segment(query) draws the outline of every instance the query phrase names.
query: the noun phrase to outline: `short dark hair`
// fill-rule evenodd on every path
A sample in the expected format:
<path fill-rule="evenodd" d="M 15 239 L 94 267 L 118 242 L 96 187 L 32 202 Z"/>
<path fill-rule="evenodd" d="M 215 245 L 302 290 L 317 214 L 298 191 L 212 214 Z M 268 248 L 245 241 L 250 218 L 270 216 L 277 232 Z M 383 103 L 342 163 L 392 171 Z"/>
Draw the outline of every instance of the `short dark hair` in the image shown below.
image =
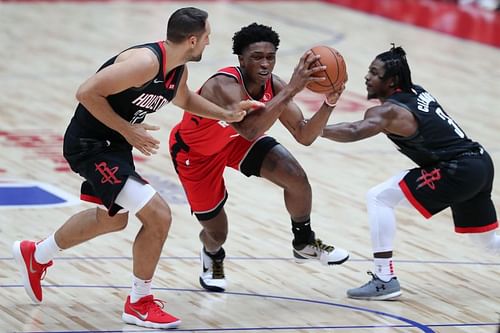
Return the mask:
<path fill-rule="evenodd" d="M 235 33 L 232 39 L 233 41 L 233 54 L 242 55 L 243 51 L 251 44 L 259 42 L 269 42 L 273 44 L 277 51 L 280 41 L 279 36 L 271 27 L 255 23 L 253 23 L 241 29 L 241 30 Z"/>
<path fill-rule="evenodd" d="M 192 7 L 187 7 L 176 10 L 170 17 L 167 26 L 167 40 L 175 43 L 179 43 L 194 35 L 201 35 L 205 30 L 208 14 L 206 11 Z"/>
<path fill-rule="evenodd" d="M 395 82 L 396 87 L 406 92 L 410 92 L 413 85 L 411 77 L 411 73 L 406 57 L 406 53 L 401 46 L 396 47 L 393 42 L 390 50 L 377 55 L 376 59 L 378 59 L 384 63 L 385 72 L 382 78 L 384 80 L 393 77 L 395 78 Z"/>

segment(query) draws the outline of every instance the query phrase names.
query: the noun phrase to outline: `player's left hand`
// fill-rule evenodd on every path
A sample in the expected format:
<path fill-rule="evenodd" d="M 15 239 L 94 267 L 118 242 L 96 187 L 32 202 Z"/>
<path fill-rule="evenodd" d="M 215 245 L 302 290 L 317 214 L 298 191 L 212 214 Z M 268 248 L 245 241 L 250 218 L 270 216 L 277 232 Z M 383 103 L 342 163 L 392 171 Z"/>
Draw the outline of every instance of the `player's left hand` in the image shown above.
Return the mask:
<path fill-rule="evenodd" d="M 330 105 L 335 105 L 340 97 L 345 88 L 345 84 L 343 84 L 340 89 L 337 90 L 326 94 L 326 97 L 325 102 Z"/>
<path fill-rule="evenodd" d="M 262 108 L 266 105 L 261 102 L 253 100 L 244 100 L 235 104 L 232 111 L 227 113 L 225 121 L 229 123 L 234 122 L 238 122 L 242 120 L 250 112 Z"/>

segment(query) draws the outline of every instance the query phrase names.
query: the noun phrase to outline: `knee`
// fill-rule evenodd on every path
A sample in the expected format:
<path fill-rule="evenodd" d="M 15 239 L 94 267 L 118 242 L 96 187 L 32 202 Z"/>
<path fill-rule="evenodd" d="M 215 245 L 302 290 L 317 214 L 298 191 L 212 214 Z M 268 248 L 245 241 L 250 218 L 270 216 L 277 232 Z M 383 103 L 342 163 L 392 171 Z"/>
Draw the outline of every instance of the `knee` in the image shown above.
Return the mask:
<path fill-rule="evenodd" d="M 153 220 L 153 224 L 158 233 L 162 235 L 167 235 L 169 231 L 171 225 L 172 219 L 172 217 L 170 209 L 167 205 L 163 205 L 165 206 L 158 207 L 154 214 L 155 214 L 155 218 Z"/>
<path fill-rule="evenodd" d="M 380 193 L 380 191 L 378 187 L 376 186 L 371 188 L 366 192 L 365 197 L 365 199 L 367 203 L 376 203 L 378 200 Z"/>
<path fill-rule="evenodd" d="M 307 175 L 301 166 L 297 163 L 289 163 L 285 161 L 285 171 L 288 177 L 288 183 L 289 187 L 299 188 L 302 190 L 305 188 L 310 188 L 309 181 Z"/>
<path fill-rule="evenodd" d="M 140 211 L 137 214 L 137 216 L 141 221 L 145 227 L 155 231 L 159 235 L 167 236 L 172 220 L 171 211 L 169 207 L 163 199 L 157 195 Z"/>
<path fill-rule="evenodd" d="M 399 203 L 403 201 L 404 197 L 403 193 L 399 187 L 389 187 L 386 183 L 382 183 L 368 190 L 365 196 L 366 201 L 369 206 L 372 205 L 383 206 L 391 208 L 395 208 Z"/>
<path fill-rule="evenodd" d="M 116 220 L 113 226 L 113 231 L 120 231 L 125 229 L 128 223 L 128 213 L 124 213 L 122 214 L 118 214 L 114 217 L 116 217 Z"/>

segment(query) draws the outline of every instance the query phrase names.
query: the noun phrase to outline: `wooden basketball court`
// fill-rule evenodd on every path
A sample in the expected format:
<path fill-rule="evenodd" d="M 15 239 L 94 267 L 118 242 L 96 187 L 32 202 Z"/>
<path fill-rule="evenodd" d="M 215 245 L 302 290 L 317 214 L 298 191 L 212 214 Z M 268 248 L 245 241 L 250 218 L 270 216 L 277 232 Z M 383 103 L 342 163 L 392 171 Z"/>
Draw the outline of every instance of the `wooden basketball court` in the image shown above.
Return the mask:
<path fill-rule="evenodd" d="M 226 205 L 231 231 L 225 247 L 228 258 L 225 265 L 229 286 L 225 294 L 206 293 L 198 284 L 199 224 L 191 214 L 169 158 L 167 143 L 170 128 L 181 118 L 182 112 L 171 104 L 145 121 L 159 124 L 163 130 L 154 134 L 162 141 L 161 153 L 149 159 L 136 154 L 138 170 L 162 193 L 172 207 L 174 222 L 154 280 L 155 296 L 168 301 L 167 309 L 184 320 L 178 332 L 402 332 L 477 333 L 496 332 L 500 315 L 500 258 L 486 255 L 472 246 L 466 236 L 455 234 L 449 210 L 427 221 L 414 210 L 399 208 L 395 263 L 404 294 L 399 301 L 383 302 L 348 300 L 344 292 L 369 280 L 365 272 L 372 268 L 370 239 L 364 199 L 365 191 L 402 169 L 414 166 L 381 135 L 358 143 L 345 144 L 319 139 L 310 147 L 300 146 L 279 122 L 269 131 L 296 156 L 307 172 L 313 188 L 313 228 L 321 239 L 349 250 L 352 258 L 340 267 L 323 267 L 315 263 L 296 265 L 292 259 L 290 224 L 279 189 L 261 179 L 247 178 L 229 169 L 225 175 L 230 197 Z M 301 54 L 311 46 L 325 44 L 337 48 L 346 58 L 349 76 L 346 91 L 330 122 L 358 120 L 371 103 L 365 100 L 364 76 L 372 59 L 395 43 L 406 48 L 414 82 L 424 85 L 472 138 L 483 144 L 500 167 L 498 100 L 500 71 L 500 49 L 315 1 L 197 2 L 0 2 L 0 92 L 0 185 L 41 182 L 77 198 L 81 178 L 69 171 L 62 157 L 61 138 L 76 106 L 75 89 L 107 59 L 130 45 L 163 39 L 168 15 L 180 6 L 193 5 L 209 11 L 212 28 L 211 42 L 201 62 L 190 64 L 190 88 L 197 89 L 217 68 L 238 63 L 231 50 L 231 36 L 243 26 L 255 22 L 271 25 L 280 35 L 281 41 L 275 73 L 288 80 Z M 44 303 L 33 306 L 24 291 L 10 252 L 15 239 L 41 239 L 56 230 L 69 216 L 87 206 L 79 202 L 75 204 L 34 207 L 0 207 L 0 332 L 125 332 L 154 331 L 124 324 L 120 318 L 124 301 L 131 284 L 131 245 L 140 224 L 133 218 L 125 231 L 101 237 L 60 254 L 44 280 Z M 322 97 L 305 91 L 295 99 L 309 118 L 322 101 Z M 496 178 L 493 200 L 500 203 L 500 181 Z"/>

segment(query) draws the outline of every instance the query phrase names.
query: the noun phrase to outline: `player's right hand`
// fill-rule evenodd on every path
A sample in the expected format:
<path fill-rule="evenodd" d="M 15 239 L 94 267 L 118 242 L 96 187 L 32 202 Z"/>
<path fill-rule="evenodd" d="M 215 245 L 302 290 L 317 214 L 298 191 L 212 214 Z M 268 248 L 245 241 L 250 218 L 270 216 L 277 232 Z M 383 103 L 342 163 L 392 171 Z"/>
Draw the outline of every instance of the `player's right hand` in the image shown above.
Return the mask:
<path fill-rule="evenodd" d="M 151 125 L 144 123 L 138 124 L 132 124 L 127 132 L 124 136 L 129 143 L 143 154 L 143 155 L 150 156 L 157 153 L 159 146 L 160 141 L 156 139 L 147 132 L 150 131 L 155 131 L 161 128 L 158 126 Z"/>
<path fill-rule="evenodd" d="M 315 62 L 320 59 L 320 55 L 315 55 L 309 50 L 300 58 L 299 62 L 295 68 L 291 78 L 288 85 L 293 89 L 296 94 L 305 88 L 306 84 L 312 81 L 322 81 L 327 78 L 323 76 L 313 76 L 315 73 L 323 71 L 327 68 L 323 65 L 319 65 Z"/>
<path fill-rule="evenodd" d="M 265 104 L 259 101 L 251 100 L 244 100 L 233 105 L 233 110 L 227 112 L 226 119 L 223 119 L 228 123 L 241 121 L 249 112 L 265 107 Z"/>

